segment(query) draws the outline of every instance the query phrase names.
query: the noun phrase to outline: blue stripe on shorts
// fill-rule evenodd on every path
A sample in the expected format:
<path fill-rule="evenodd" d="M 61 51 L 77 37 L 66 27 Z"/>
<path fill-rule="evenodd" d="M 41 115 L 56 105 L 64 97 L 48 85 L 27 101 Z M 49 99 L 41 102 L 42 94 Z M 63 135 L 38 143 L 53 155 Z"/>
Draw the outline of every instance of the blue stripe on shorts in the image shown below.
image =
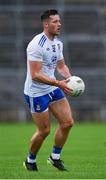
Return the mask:
<path fill-rule="evenodd" d="M 53 102 L 61 99 L 64 98 L 64 94 L 62 90 L 59 88 L 56 89 L 48 94 L 42 96 L 36 97 L 31 97 L 27 95 L 25 95 L 25 98 L 29 106 L 30 110 L 32 113 L 37 112 L 43 112 L 47 110 L 49 105 L 49 104 Z"/>

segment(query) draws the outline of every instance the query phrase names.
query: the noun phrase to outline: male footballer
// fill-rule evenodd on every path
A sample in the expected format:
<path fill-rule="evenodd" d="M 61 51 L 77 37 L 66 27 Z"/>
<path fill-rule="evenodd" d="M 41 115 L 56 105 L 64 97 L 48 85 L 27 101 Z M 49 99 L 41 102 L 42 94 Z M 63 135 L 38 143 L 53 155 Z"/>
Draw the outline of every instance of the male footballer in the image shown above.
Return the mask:
<path fill-rule="evenodd" d="M 39 151 L 45 139 L 50 132 L 50 127 L 49 110 L 54 115 L 58 122 L 58 126 L 54 135 L 54 139 L 53 146 L 51 150 L 50 155 L 48 155 L 47 163 L 50 164 L 56 168 L 61 171 L 65 171 L 66 169 L 63 162 L 60 158 L 61 152 L 66 141 L 70 130 L 74 122 L 70 106 L 64 94 L 69 95 L 73 91 L 67 87 L 67 82 L 68 82 L 67 78 L 71 77 L 70 71 L 65 63 L 63 55 L 63 45 L 61 41 L 57 37 L 60 33 L 61 27 L 61 23 L 60 16 L 57 10 L 47 10 L 41 15 L 41 19 L 43 27 L 43 32 L 35 36 L 28 45 L 27 50 L 27 75 L 25 83 L 24 92 L 26 100 L 29 106 L 30 111 L 35 124 L 37 128 L 36 132 L 33 135 L 30 142 L 29 153 L 25 160 L 24 165 L 28 170 L 32 171 L 36 171 L 38 170 L 36 158 Z M 59 73 L 65 80 L 57 80 L 54 74 L 56 68 Z"/>

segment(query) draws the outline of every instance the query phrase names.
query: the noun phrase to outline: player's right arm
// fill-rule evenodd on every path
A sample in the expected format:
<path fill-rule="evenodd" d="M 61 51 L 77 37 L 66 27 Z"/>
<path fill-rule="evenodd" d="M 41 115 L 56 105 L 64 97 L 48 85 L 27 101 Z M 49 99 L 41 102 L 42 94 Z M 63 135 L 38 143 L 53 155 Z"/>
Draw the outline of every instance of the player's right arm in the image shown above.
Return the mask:
<path fill-rule="evenodd" d="M 37 60 L 34 61 L 30 60 L 29 63 L 31 77 L 33 81 L 41 82 L 41 83 L 57 86 L 58 84 L 58 80 L 53 79 L 48 77 L 47 75 L 42 72 L 42 61 L 41 60 L 37 61 Z"/>
<path fill-rule="evenodd" d="M 33 81 L 41 82 L 42 83 L 51 85 L 59 87 L 67 94 L 70 94 L 70 89 L 67 87 L 66 82 L 67 84 L 67 80 L 63 80 L 61 81 L 54 79 L 53 79 L 49 77 L 45 74 L 42 72 L 42 61 L 35 61 L 29 60 L 29 65 L 31 77 Z"/>

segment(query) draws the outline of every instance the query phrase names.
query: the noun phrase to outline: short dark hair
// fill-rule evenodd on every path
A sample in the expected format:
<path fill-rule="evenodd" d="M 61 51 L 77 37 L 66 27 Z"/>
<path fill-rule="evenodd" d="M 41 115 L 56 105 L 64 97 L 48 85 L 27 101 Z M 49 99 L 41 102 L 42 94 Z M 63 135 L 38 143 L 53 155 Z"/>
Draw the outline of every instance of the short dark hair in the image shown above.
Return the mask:
<path fill-rule="evenodd" d="M 57 15 L 58 14 L 59 15 L 58 11 L 54 9 L 50 9 L 52 10 L 48 10 L 44 11 L 42 15 L 41 16 L 41 21 L 43 22 L 45 20 L 50 19 L 48 18 L 52 15 Z"/>

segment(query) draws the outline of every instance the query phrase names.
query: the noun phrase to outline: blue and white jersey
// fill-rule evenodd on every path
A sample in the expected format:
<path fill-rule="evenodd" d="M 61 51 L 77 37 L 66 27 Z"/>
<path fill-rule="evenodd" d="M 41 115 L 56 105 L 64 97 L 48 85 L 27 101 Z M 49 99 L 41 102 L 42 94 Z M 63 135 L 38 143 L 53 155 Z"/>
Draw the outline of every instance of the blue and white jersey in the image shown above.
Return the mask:
<path fill-rule="evenodd" d="M 47 94 L 51 92 L 55 89 L 57 88 L 57 87 L 49 85 L 35 81 L 32 80 L 29 67 L 29 61 L 41 61 L 42 63 L 42 71 L 43 73 L 51 78 L 55 78 L 54 74 L 57 62 L 58 61 L 63 59 L 63 45 L 61 41 L 56 38 L 55 37 L 53 41 L 48 39 L 46 35 L 45 35 L 43 31 L 41 34 L 39 34 L 33 38 L 31 42 L 28 44 L 27 51 L 27 75 L 24 88 L 24 92 L 25 94 L 30 96 L 33 97 L 41 96 Z"/>

